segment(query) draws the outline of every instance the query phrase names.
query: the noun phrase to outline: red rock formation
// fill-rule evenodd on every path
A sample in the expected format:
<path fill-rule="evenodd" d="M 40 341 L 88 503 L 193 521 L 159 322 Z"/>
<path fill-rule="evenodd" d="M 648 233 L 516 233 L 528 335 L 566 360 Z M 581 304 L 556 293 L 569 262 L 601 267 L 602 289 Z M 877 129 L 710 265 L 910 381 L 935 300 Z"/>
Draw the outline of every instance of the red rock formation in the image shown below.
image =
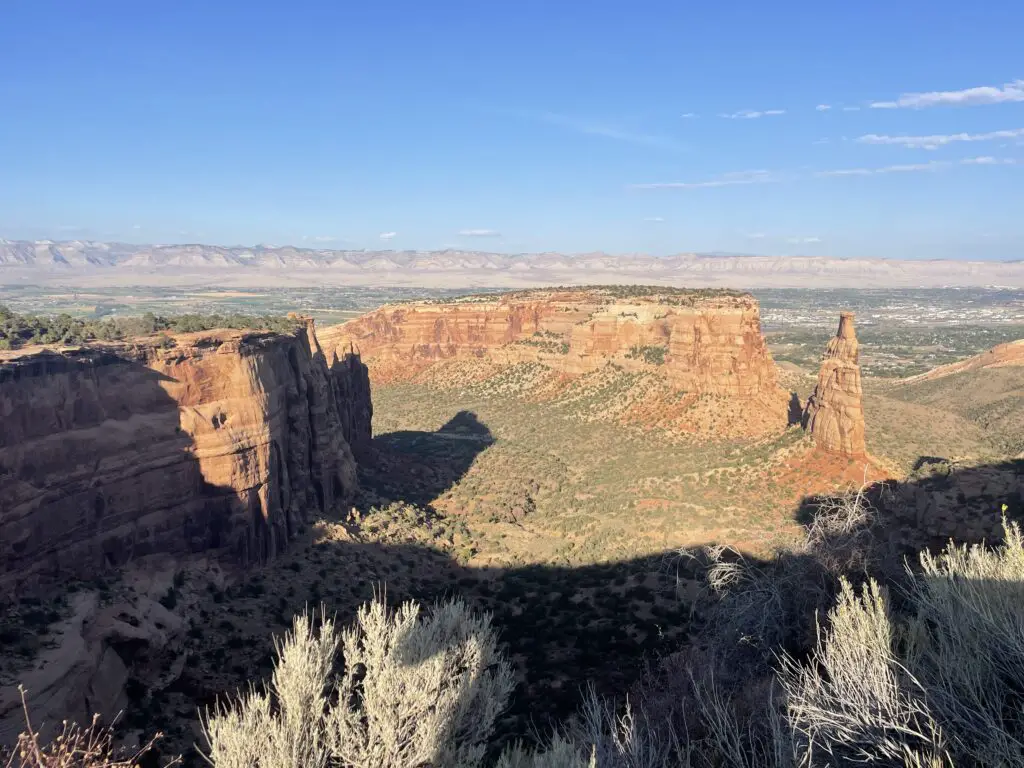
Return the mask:
<path fill-rule="evenodd" d="M 351 359 L 331 374 L 311 326 L 292 335 L 247 334 L 239 331 L 217 331 L 178 335 L 170 349 L 143 343 L 96 346 L 74 352 L 15 354 L 0 360 L 0 582 L 44 576 L 90 575 L 151 553 L 178 556 L 210 550 L 229 553 L 245 563 L 272 557 L 313 510 L 327 510 L 346 503 L 357 487 L 355 460 L 344 435 L 369 434 L 369 405 L 347 403 L 346 398 L 368 396 L 368 388 L 351 384 L 359 379 L 359 360 Z"/>
<path fill-rule="evenodd" d="M 829 342 L 823 357 L 816 387 L 808 400 L 803 416 L 803 425 L 813 436 L 817 445 L 827 451 L 857 458 L 866 456 L 865 432 L 860 371 L 858 360 L 858 343 L 854 327 L 854 313 L 841 312 L 838 332 Z"/>
<path fill-rule="evenodd" d="M 536 362 L 569 375 L 587 374 L 613 362 L 628 371 L 658 371 L 679 389 L 697 393 L 747 398 L 777 391 L 776 371 L 760 329 L 759 306 L 752 296 L 711 291 L 687 293 L 654 288 L 649 290 L 583 289 L 522 291 L 505 295 L 469 297 L 449 302 L 424 301 L 387 306 L 349 322 L 320 332 L 325 348 L 346 351 L 354 344 L 380 381 L 406 379 L 439 359 L 481 357 L 500 363 Z"/>

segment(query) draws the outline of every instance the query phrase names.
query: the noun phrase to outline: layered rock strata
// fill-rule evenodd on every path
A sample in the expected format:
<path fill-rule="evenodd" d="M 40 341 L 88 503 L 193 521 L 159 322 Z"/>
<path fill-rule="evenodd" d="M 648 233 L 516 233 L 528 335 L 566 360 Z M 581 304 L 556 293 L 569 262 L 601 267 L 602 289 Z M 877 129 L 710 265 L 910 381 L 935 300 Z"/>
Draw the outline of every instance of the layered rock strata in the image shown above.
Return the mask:
<path fill-rule="evenodd" d="M 329 367 L 310 322 L 290 336 L 223 331 L 182 334 L 167 341 L 95 346 L 64 352 L 43 351 L 8 356 L 0 361 L 0 582 L 64 576 L 90 577 L 149 554 L 180 556 L 209 551 L 225 553 L 244 563 L 271 559 L 313 511 L 327 511 L 344 504 L 356 490 L 356 464 L 348 440 L 368 442 L 370 406 L 353 400 L 369 396 L 364 369 L 355 356 Z"/>
<path fill-rule="evenodd" d="M 807 403 L 803 413 L 803 426 L 813 437 L 818 447 L 830 452 L 857 458 L 866 456 L 865 431 L 859 358 L 859 346 L 854 327 L 854 313 L 841 312 L 837 334 L 829 341 L 823 357 L 816 386 Z"/>
<path fill-rule="evenodd" d="M 568 375 L 586 374 L 612 363 L 628 371 L 658 371 L 680 390 L 733 397 L 752 397 L 777 390 L 776 371 L 760 328 L 759 305 L 750 295 L 719 291 L 625 290 L 596 288 L 525 291 L 501 295 L 469 297 L 449 302 L 424 301 L 387 306 L 342 325 L 326 329 L 321 334 L 326 349 L 357 349 L 380 380 L 405 378 L 441 359 L 482 357 L 500 363 L 536 362 Z"/>

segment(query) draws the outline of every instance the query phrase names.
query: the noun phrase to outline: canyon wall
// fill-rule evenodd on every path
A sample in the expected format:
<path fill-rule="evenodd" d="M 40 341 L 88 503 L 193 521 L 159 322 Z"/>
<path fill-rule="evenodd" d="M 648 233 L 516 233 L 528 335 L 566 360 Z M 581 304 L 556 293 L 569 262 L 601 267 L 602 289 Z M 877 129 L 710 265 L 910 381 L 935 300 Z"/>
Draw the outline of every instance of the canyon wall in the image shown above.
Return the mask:
<path fill-rule="evenodd" d="M 370 410 L 365 370 L 355 355 L 329 367 L 310 322 L 292 335 L 250 334 L 240 331 L 216 331 L 177 335 L 171 342 L 95 345 L 75 351 L 14 353 L 0 360 L 0 582 L 93 575 L 150 554 L 181 556 L 202 552 L 222 553 L 244 564 L 273 557 L 312 511 L 330 511 L 346 503 L 357 489 L 356 464 L 349 442 L 368 443 Z"/>
<path fill-rule="evenodd" d="M 760 329 L 759 304 L 749 295 L 727 292 L 650 289 L 650 294 L 624 289 L 576 289 L 526 291 L 496 296 L 467 297 L 449 302 L 426 301 L 387 306 L 349 322 L 321 332 L 325 349 L 357 349 L 381 381 L 407 378 L 440 359 L 477 357 L 505 363 L 536 362 L 569 375 L 581 375 L 613 363 L 628 371 L 658 371 L 682 391 L 747 398 L 777 389 L 776 371 Z"/>
<path fill-rule="evenodd" d="M 827 451 L 857 458 L 866 456 L 865 429 L 859 361 L 859 346 L 854 327 L 854 313 L 842 311 L 837 333 L 828 343 L 822 361 L 816 386 L 808 400 L 803 415 L 803 426 L 810 432 L 818 446 Z"/>
<path fill-rule="evenodd" d="M 369 458 L 372 436 L 372 416 L 373 412 L 369 374 L 368 369 L 354 349 L 350 350 L 339 356 L 336 350 L 330 350 L 327 356 L 333 393 L 336 401 L 341 424 L 342 433 L 358 461 Z"/>

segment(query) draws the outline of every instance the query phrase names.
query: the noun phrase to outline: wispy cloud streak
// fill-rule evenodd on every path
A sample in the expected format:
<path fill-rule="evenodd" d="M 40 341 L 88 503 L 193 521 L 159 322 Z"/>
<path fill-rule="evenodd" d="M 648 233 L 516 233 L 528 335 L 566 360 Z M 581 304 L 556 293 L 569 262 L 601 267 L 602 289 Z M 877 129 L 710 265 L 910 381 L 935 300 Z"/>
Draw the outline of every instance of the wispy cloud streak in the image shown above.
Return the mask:
<path fill-rule="evenodd" d="M 917 149 L 933 150 L 946 145 L 959 142 L 980 142 L 1024 137 L 1024 128 L 1020 128 L 973 134 L 963 132 L 955 134 L 919 136 L 895 136 L 872 134 L 862 135 L 855 140 L 859 143 L 881 145 L 894 145 Z"/>
<path fill-rule="evenodd" d="M 820 177 L 853 176 L 866 176 L 899 173 L 927 172 L 945 169 L 958 165 L 981 165 L 985 166 L 1002 165 L 1017 165 L 1018 161 L 1013 158 L 999 158 L 988 156 L 965 158 L 958 161 L 932 161 L 924 163 L 908 164 L 901 164 L 872 168 L 859 168 L 818 171 L 814 175 Z"/>
<path fill-rule="evenodd" d="M 786 110 L 780 109 L 772 109 L 768 110 L 742 110 L 731 113 L 719 113 L 718 117 L 729 119 L 757 119 L 766 116 L 777 116 L 786 114 Z"/>
<path fill-rule="evenodd" d="M 494 237 L 501 237 L 501 232 L 491 229 L 463 229 L 458 232 L 459 236 L 470 237 L 479 237 L 483 238 Z"/>
<path fill-rule="evenodd" d="M 662 182 L 631 184 L 628 188 L 637 189 L 671 189 L 708 188 L 767 183 L 779 181 L 779 178 L 769 171 L 765 170 L 754 170 L 728 173 L 714 179 L 692 182 Z"/>
<path fill-rule="evenodd" d="M 553 113 L 543 113 L 537 117 L 543 122 L 586 135 L 595 136 L 626 143 L 660 149 L 673 152 L 680 152 L 687 151 L 687 147 L 671 138 L 659 135 L 634 132 L 603 121 L 584 119 Z"/>
<path fill-rule="evenodd" d="M 939 91 L 912 93 L 905 93 L 895 100 L 871 102 L 870 106 L 875 109 L 896 109 L 900 108 L 919 109 L 941 106 L 971 106 L 988 105 L 1009 102 L 1024 102 L 1024 80 L 1018 79 L 1000 86 L 983 86 L 951 91 Z"/>

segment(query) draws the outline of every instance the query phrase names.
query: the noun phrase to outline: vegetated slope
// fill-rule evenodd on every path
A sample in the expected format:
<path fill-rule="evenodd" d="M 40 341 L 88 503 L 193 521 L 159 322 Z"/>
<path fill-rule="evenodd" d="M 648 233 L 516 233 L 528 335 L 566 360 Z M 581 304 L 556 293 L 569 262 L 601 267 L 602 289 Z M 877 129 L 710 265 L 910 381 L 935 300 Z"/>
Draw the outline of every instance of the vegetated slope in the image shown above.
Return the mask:
<path fill-rule="evenodd" d="M 903 474 L 910 472 L 921 456 L 984 460 L 1005 455 L 990 440 L 987 432 L 983 427 L 947 409 L 942 402 L 929 405 L 913 402 L 897 396 L 887 387 L 879 391 L 866 391 L 864 398 L 864 405 L 868 448 L 872 455 L 888 459 Z"/>
<path fill-rule="evenodd" d="M 886 394 L 890 399 L 941 410 L 958 418 L 974 429 L 947 420 L 949 426 L 968 435 L 982 433 L 978 448 L 989 447 L 993 453 L 1015 455 L 1024 452 L 1024 340 L 998 346 L 980 355 L 902 381 Z M 926 429 L 934 429 L 933 424 L 921 424 Z"/>

